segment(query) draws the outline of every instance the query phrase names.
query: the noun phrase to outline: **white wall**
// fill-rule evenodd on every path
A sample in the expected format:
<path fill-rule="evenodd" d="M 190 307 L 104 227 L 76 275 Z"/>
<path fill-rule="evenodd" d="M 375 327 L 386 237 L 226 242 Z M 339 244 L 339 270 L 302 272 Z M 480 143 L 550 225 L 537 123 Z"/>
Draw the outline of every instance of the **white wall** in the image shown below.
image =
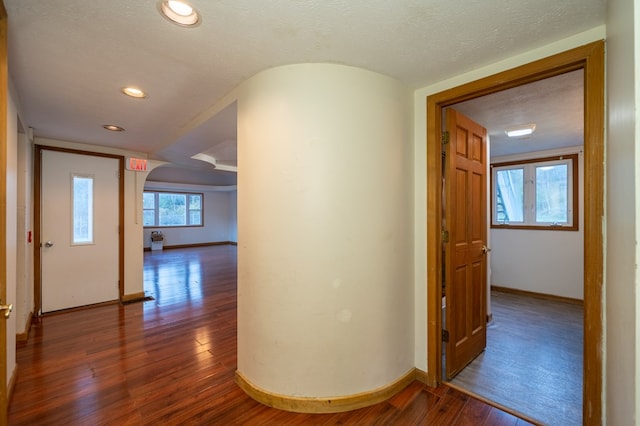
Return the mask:
<path fill-rule="evenodd" d="M 238 152 L 241 168 L 238 175 L 238 371 L 254 385 L 273 393 L 292 396 L 321 397 L 349 396 L 388 385 L 413 369 L 412 199 L 412 166 L 410 154 L 410 94 L 397 80 L 357 68 L 327 64 L 302 64 L 275 68 L 256 75 L 241 86 L 238 101 Z"/>
<path fill-rule="evenodd" d="M 145 178 L 147 173 L 143 173 L 125 170 L 124 175 L 125 182 L 124 219 L 125 244 L 124 263 L 124 295 L 137 295 L 144 292 L 143 283 L 143 230 L 141 216 L 142 201 L 141 196 Z M 146 158 L 146 154 L 99 146 L 50 139 L 36 138 L 35 143 L 40 145 L 73 149 L 87 151 L 113 154 L 127 157 Z"/>
<path fill-rule="evenodd" d="M 584 244 L 583 197 L 583 162 L 582 147 L 575 148 L 549 151 L 541 151 L 524 155 L 491 158 L 492 163 L 523 160 L 529 158 L 541 158 L 565 154 L 579 153 L 578 167 L 579 185 L 579 231 L 550 231 L 540 230 L 490 229 L 491 247 L 491 285 L 583 300 L 584 295 L 584 271 L 583 250 Z"/>
<path fill-rule="evenodd" d="M 426 153 L 426 100 L 427 96 L 543 58 L 595 41 L 605 39 L 605 27 L 601 26 L 588 31 L 524 53 L 490 65 L 462 74 L 414 91 L 414 203 L 415 207 L 414 224 L 414 233 L 416 237 L 414 241 L 415 267 L 414 275 L 415 281 L 414 291 L 415 327 L 415 367 L 427 371 L 427 309 L 426 305 L 427 297 L 426 291 L 427 287 L 426 274 L 427 269 L 426 258 L 426 229 L 427 213 L 426 190 L 427 186 Z"/>
<path fill-rule="evenodd" d="M 145 190 L 170 190 L 203 193 L 203 199 L 204 227 L 181 227 L 174 228 L 152 227 L 144 228 L 144 248 L 151 247 L 151 240 L 150 236 L 152 231 L 159 231 L 164 234 L 164 247 L 196 244 L 222 242 L 237 242 L 237 214 L 236 191 L 207 190 L 206 187 L 183 185 L 168 185 L 161 183 L 148 181 Z"/>
<path fill-rule="evenodd" d="M 639 259 L 638 246 L 640 216 L 638 189 L 639 173 L 638 169 L 639 153 L 638 117 L 639 95 L 638 72 L 640 61 L 638 37 L 640 33 L 639 1 L 608 0 L 607 5 L 607 105 L 608 111 L 606 165 L 606 306 L 605 333 L 606 337 L 605 366 L 605 400 L 607 424 L 614 425 L 638 424 L 638 410 L 640 406 L 639 378 L 640 342 L 638 335 L 640 331 L 638 277 L 637 271 Z"/>

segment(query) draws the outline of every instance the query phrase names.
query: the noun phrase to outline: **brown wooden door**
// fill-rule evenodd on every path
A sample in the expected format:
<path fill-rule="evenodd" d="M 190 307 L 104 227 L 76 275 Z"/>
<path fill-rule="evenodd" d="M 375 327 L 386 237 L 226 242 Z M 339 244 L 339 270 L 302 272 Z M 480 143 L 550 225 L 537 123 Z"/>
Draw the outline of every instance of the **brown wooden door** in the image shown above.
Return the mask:
<path fill-rule="evenodd" d="M 448 340 L 445 347 L 446 371 L 447 378 L 451 378 L 483 351 L 486 345 L 486 302 L 487 298 L 486 283 L 487 272 L 486 261 L 487 196 L 486 173 L 487 160 L 486 145 L 486 129 L 453 109 L 447 109 L 445 117 L 449 140 L 445 145 L 445 229 L 449 234 L 448 242 L 444 244 L 445 262 L 446 328 L 448 332 Z"/>
<path fill-rule="evenodd" d="M 16 208 L 7 204 L 7 109 L 8 81 L 7 52 L 7 15 L 2 1 L 0 1 L 0 90 L 1 94 L 0 109 L 0 168 L 2 172 L 0 179 L 0 239 L 1 243 L 0 256 L 0 304 L 6 304 L 6 280 L 8 267 L 15 267 L 15 265 L 7 265 L 7 230 L 7 208 Z M 7 327 L 4 311 L 0 311 L 0 425 L 7 425 L 7 347 L 6 343 Z"/>

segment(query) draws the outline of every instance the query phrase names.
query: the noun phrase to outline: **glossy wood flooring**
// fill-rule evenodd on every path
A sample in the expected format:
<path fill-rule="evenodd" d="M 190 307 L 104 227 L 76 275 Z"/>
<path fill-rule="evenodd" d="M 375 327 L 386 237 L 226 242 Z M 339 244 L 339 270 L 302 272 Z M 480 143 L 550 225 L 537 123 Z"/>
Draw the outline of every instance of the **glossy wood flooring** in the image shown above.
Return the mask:
<path fill-rule="evenodd" d="M 548 425 L 571 426 L 582 425 L 583 306 L 579 305 L 542 299 L 523 295 L 492 291 L 492 309 L 493 319 L 487 330 L 487 348 L 453 380 L 453 384 Z"/>
<path fill-rule="evenodd" d="M 146 290 L 155 300 L 124 305 L 110 305 L 46 316 L 33 327 L 28 343 L 17 351 L 19 374 L 10 405 L 9 425 L 350 425 L 523 425 L 528 423 L 446 386 L 431 389 L 416 381 L 391 399 L 370 407 L 345 413 L 317 415 L 290 413 L 264 406 L 247 397 L 234 382 L 236 366 L 236 246 L 214 246 L 145 253 L 144 277 Z"/>

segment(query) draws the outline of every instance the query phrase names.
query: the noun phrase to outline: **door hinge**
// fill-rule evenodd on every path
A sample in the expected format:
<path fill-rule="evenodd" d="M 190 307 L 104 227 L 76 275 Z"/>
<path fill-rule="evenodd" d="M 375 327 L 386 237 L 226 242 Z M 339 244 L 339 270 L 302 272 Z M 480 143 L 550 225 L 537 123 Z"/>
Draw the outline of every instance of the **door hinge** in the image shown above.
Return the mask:
<path fill-rule="evenodd" d="M 441 234 L 441 239 L 443 243 L 448 243 L 449 241 L 449 231 L 444 230 Z"/>
<path fill-rule="evenodd" d="M 446 343 L 449 342 L 449 334 L 448 330 L 442 329 L 442 341 Z"/>
<path fill-rule="evenodd" d="M 450 139 L 450 135 L 448 131 L 444 131 L 442 134 L 442 144 L 445 145 L 449 143 Z"/>

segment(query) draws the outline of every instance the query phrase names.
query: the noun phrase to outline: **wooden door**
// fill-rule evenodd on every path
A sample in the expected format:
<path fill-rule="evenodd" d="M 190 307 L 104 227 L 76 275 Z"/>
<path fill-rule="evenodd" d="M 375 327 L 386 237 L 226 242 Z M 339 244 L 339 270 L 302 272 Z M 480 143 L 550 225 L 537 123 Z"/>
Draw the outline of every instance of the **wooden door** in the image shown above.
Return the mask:
<path fill-rule="evenodd" d="M 119 159 L 50 150 L 41 150 L 41 246 L 40 250 L 41 276 L 42 312 L 48 312 L 119 299 L 119 176 L 121 172 Z"/>
<path fill-rule="evenodd" d="M 0 90 L 1 94 L 0 99 L 0 171 L 0 218 L 0 272 L 0 304 L 6 304 L 7 285 L 6 280 L 8 267 L 15 267 L 15 265 L 7 265 L 7 214 L 6 208 L 15 208 L 15 206 L 8 206 L 7 201 L 7 110 L 8 84 L 7 51 L 7 16 L 4 3 L 0 0 Z M 7 328 L 7 322 L 5 318 L 5 311 L 0 311 L 0 425 L 7 425 L 7 346 L 6 342 Z"/>
<path fill-rule="evenodd" d="M 445 144 L 445 164 L 443 173 L 445 177 L 445 222 L 449 237 L 444 239 L 445 263 L 446 326 L 448 334 L 445 347 L 446 373 L 448 379 L 453 377 L 485 349 L 486 343 L 486 267 L 487 199 L 486 170 L 487 163 L 486 142 L 486 129 L 453 109 L 447 109 L 446 114 L 446 126 L 449 142 Z"/>

